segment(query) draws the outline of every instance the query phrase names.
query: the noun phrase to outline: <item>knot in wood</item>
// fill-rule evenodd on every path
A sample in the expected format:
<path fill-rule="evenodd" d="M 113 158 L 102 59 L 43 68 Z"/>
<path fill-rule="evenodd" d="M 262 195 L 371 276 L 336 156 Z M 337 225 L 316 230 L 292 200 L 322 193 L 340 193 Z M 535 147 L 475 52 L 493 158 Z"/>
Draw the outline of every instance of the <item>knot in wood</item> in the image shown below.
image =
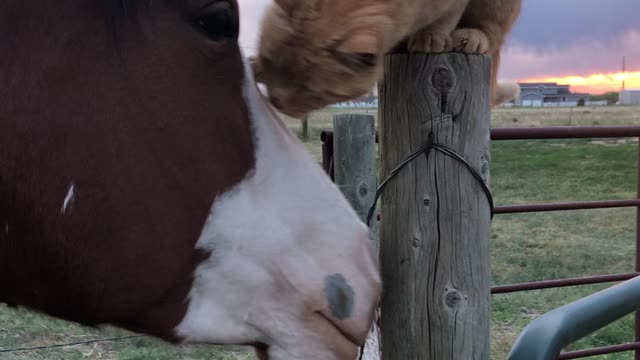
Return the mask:
<path fill-rule="evenodd" d="M 442 94 L 446 94 L 451 88 L 453 84 L 453 79 L 451 71 L 448 67 L 440 65 L 434 71 L 431 77 L 431 81 L 434 88 Z"/>
<path fill-rule="evenodd" d="M 458 291 L 454 289 L 450 289 L 445 295 L 445 305 L 449 308 L 455 308 L 459 307 L 461 302 L 462 302 L 463 298 L 459 291 Z"/>
<path fill-rule="evenodd" d="M 367 185 L 365 184 L 360 184 L 359 189 L 358 187 L 358 192 L 360 196 L 360 197 L 364 198 L 365 197 L 369 194 L 369 189 Z"/>
<path fill-rule="evenodd" d="M 480 169 L 482 180 L 486 183 L 488 178 L 489 168 L 489 163 L 487 159 L 483 154 L 480 159 Z"/>

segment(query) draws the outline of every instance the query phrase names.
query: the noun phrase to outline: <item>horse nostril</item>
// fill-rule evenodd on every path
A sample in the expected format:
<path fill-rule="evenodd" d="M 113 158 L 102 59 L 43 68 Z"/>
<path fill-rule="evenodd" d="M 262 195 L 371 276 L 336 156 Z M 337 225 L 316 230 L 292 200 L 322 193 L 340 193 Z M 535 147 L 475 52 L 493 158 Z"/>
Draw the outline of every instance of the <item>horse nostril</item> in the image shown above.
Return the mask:
<path fill-rule="evenodd" d="M 343 275 L 338 273 L 325 277 L 325 287 L 324 289 L 325 295 L 328 301 L 330 310 L 333 317 L 339 320 L 344 320 L 349 318 L 353 315 L 354 309 L 354 300 L 355 296 L 354 291 L 350 285 L 347 282 Z"/>

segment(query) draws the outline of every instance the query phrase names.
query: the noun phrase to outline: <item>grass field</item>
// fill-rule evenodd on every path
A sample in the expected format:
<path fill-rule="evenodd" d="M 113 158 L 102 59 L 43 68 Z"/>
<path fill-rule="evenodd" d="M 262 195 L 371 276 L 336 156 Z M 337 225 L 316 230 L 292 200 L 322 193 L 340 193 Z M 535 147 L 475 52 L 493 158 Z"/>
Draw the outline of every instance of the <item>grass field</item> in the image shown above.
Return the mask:
<path fill-rule="evenodd" d="M 633 271 L 635 209 L 617 209 L 522 215 L 499 215 L 494 220 L 492 230 L 492 275 L 494 284 L 500 284 L 574 276 Z M 492 188 L 497 204 L 507 204 L 548 201 L 634 198 L 636 187 L 637 145 L 632 141 L 607 141 L 571 140 L 567 141 L 525 141 L 497 142 L 493 143 Z M 0 360 L 118 359 L 235 360 L 253 359 L 252 355 L 243 348 L 193 346 L 174 348 L 154 340 L 144 338 L 112 343 L 104 343 L 39 351 L 0 353 Z M 492 297 L 492 359 L 503 360 L 513 341 L 526 324 L 544 312 L 605 287 L 600 285 L 501 295 Z M 22 310 L 17 311 L 0 306 L 0 349 L 88 340 L 93 338 L 126 335 L 125 332 L 109 328 L 101 330 L 84 328 Z M 498 109 L 492 114 L 493 127 L 524 126 L 640 124 L 640 107 L 597 107 L 566 109 Z M 572 349 L 613 344 L 632 340 L 632 320 L 626 318 L 573 345 Z M 320 146 L 318 135 L 322 128 L 331 128 L 331 116 L 339 112 L 327 110 L 313 114 L 310 121 L 310 139 L 304 143 L 320 161 Z M 592 359 L 632 359 L 628 353 L 596 357 Z M 298 120 L 286 119 L 292 131 L 299 131 Z"/>

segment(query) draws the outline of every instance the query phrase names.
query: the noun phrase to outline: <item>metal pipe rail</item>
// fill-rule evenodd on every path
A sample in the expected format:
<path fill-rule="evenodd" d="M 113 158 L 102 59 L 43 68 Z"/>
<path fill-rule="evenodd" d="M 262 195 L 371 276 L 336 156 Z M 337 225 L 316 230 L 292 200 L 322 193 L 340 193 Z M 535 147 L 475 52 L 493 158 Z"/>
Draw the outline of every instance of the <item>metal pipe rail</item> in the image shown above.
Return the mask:
<path fill-rule="evenodd" d="M 636 277 L 548 312 L 532 321 L 522 332 L 514 344 L 506 360 L 553 360 L 559 358 L 568 359 L 594 355 L 595 349 L 570 354 L 560 355 L 561 350 L 570 344 L 640 308 L 640 277 Z M 615 347 L 615 352 L 636 349 L 636 346 L 620 346 Z M 604 354 L 613 352 L 613 348 L 605 349 L 600 348 L 598 352 Z"/>

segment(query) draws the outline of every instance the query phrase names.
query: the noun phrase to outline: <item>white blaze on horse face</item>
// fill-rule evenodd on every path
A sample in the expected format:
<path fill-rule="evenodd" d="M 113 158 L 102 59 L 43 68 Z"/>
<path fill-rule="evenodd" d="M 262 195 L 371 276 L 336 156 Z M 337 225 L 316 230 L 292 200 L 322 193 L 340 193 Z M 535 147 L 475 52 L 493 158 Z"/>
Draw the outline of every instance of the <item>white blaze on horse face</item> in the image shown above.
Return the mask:
<path fill-rule="evenodd" d="M 245 66 L 246 75 L 244 89 L 246 101 L 251 113 L 256 150 L 256 169 L 230 191 L 216 199 L 197 244 L 198 248 L 208 250 L 212 256 L 197 268 L 190 296 L 190 304 L 186 315 L 175 332 L 188 342 L 231 343 L 261 342 L 269 345 L 270 360 L 331 360 L 354 359 L 357 347 L 351 341 L 363 342 L 371 323 L 373 309 L 380 293 L 380 280 L 377 268 L 370 254 L 367 229 L 334 185 L 304 148 L 267 106 L 258 92 L 249 68 Z"/>

